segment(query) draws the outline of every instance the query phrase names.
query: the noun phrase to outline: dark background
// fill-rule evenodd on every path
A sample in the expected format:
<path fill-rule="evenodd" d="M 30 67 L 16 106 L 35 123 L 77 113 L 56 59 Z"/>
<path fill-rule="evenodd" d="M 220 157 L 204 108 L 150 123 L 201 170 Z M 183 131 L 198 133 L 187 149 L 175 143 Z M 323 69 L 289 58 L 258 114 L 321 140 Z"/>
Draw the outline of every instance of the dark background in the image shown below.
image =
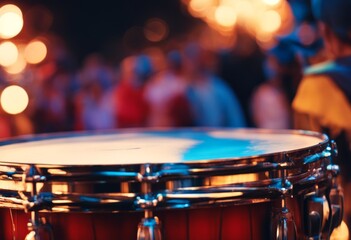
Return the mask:
<path fill-rule="evenodd" d="M 169 36 L 164 41 L 175 38 L 191 30 L 191 25 L 198 21 L 189 15 L 183 3 L 179 0 L 120 0 L 110 1 L 106 0 L 94 1 L 74 1 L 46 0 L 28 0 L 24 1 L 4 1 L 1 5 L 8 3 L 12 3 L 17 5 L 23 10 L 25 24 L 21 34 L 16 38 L 25 38 L 29 36 L 39 35 L 49 31 L 62 37 L 73 54 L 80 61 L 90 53 L 95 52 L 99 52 L 110 58 L 114 58 L 122 57 L 124 51 L 129 50 L 123 43 L 125 34 L 132 28 L 142 28 L 148 19 L 156 17 L 165 20 L 169 26 Z M 137 36 L 141 33 L 134 33 L 132 39 L 127 39 L 130 48 L 138 49 L 146 45 L 143 36 Z M 52 16 L 48 16 L 47 12 L 40 11 L 43 6 L 50 11 Z"/>

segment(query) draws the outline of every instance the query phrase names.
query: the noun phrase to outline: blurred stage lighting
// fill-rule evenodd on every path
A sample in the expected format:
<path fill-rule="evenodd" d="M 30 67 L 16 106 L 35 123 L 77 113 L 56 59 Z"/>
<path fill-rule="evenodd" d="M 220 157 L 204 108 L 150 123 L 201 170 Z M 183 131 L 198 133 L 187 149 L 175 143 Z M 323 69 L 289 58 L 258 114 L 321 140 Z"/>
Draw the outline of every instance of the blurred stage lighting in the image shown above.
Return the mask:
<path fill-rule="evenodd" d="M 152 42 L 158 42 L 163 40 L 168 36 L 169 30 L 167 23 L 163 20 L 158 18 L 152 18 L 147 21 L 145 26 L 143 30 L 144 30 L 144 34 L 146 38 L 147 39 Z"/>
<path fill-rule="evenodd" d="M 235 25 L 237 18 L 236 13 L 235 15 L 235 10 L 233 7 L 227 6 L 220 6 L 216 8 L 215 13 L 215 19 L 219 25 L 223 26 L 224 27 L 232 27 Z"/>
<path fill-rule="evenodd" d="M 20 33 L 23 27 L 23 16 L 21 11 L 17 6 L 12 4 L 8 4 L 0 8 L 0 37 L 4 39 L 9 39 L 14 37 Z"/>
<path fill-rule="evenodd" d="M 18 50 L 17 46 L 13 43 L 9 41 L 5 41 L 0 44 L 0 65 L 7 67 L 14 64 L 17 60 L 18 56 Z"/>
<path fill-rule="evenodd" d="M 17 46 L 18 50 L 18 56 L 16 61 L 12 64 L 8 66 L 4 67 L 4 70 L 8 73 L 13 75 L 18 74 L 19 74 L 24 71 L 27 65 L 27 63 L 24 57 L 24 46 L 20 44 L 20 45 Z"/>
<path fill-rule="evenodd" d="M 3 109 L 6 113 L 11 114 L 13 115 L 18 114 L 24 111 L 28 105 L 29 101 L 29 98 L 27 92 L 21 87 L 16 85 L 12 85 L 5 88 L 1 94 L 0 98 L 0 102 Z"/>
<path fill-rule="evenodd" d="M 27 45 L 24 52 L 25 58 L 26 61 L 30 64 L 37 64 L 43 61 L 45 58 L 47 54 L 47 48 L 45 44 L 41 41 L 37 40 L 34 40 Z"/>
<path fill-rule="evenodd" d="M 271 6 L 276 6 L 281 3 L 281 0 L 263 0 L 264 3 Z"/>

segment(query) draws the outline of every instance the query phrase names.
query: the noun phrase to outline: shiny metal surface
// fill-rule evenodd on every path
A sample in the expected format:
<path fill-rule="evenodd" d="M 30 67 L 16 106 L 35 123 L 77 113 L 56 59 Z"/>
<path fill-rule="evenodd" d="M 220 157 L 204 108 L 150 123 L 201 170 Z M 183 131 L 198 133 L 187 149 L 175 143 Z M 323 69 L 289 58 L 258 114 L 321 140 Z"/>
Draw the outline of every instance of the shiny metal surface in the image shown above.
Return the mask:
<path fill-rule="evenodd" d="M 0 161 L 0 205 L 4 207 L 24 208 L 29 211 L 37 210 L 42 211 L 136 211 L 150 208 L 154 209 L 185 208 L 203 206 L 234 204 L 242 204 L 275 200 L 285 196 L 292 196 L 313 190 L 316 184 L 320 189 L 329 187 L 332 172 L 326 169 L 332 162 L 332 151 L 326 136 L 318 133 L 298 131 L 279 131 L 240 129 L 240 136 L 247 134 L 251 136 L 273 135 L 279 138 L 280 134 L 294 136 L 312 138 L 318 143 L 287 151 L 270 150 L 263 154 L 253 154 L 245 153 L 245 157 L 238 157 L 235 153 L 231 159 L 228 155 L 233 153 L 223 148 L 216 146 L 204 145 L 211 148 L 212 156 L 226 156 L 212 159 L 197 159 L 199 152 L 195 152 L 194 160 L 187 156 L 188 160 L 169 162 L 146 162 L 142 164 L 130 164 L 126 162 L 106 165 L 102 164 L 60 165 L 53 163 L 41 164 L 10 162 Z M 199 136 L 205 134 L 206 138 L 211 131 L 218 133 L 219 129 L 211 130 L 187 129 L 177 133 L 168 130 L 156 131 L 157 134 L 187 138 L 193 134 Z M 4 146 L 15 144 L 21 142 L 42 141 L 37 138 L 21 139 L 0 143 Z M 45 140 L 49 138 L 60 139 L 71 139 L 71 135 L 41 137 Z M 237 130 L 219 130 L 226 133 L 226 139 Z M 145 182 L 150 189 L 146 196 L 143 188 Z M 35 186 L 37 193 L 33 198 L 33 186 Z M 216 153 L 217 147 L 226 153 Z M 286 179 L 282 183 L 282 173 Z M 268 144 L 262 148 L 271 148 Z M 230 144 L 235 143 L 231 139 Z M 201 148 L 195 151 L 202 151 Z"/>

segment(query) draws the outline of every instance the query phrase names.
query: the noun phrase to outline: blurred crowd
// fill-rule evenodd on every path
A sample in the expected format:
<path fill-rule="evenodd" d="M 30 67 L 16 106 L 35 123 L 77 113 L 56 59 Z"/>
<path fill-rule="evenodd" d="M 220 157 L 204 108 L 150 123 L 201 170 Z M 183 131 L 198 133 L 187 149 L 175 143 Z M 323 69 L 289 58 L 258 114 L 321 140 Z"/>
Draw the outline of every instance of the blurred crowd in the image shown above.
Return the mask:
<path fill-rule="evenodd" d="M 28 107 L 23 113 L 15 115 L 0 112 L 0 137 L 37 133 L 148 127 L 252 127 L 286 129 L 292 128 L 291 105 L 304 68 L 319 56 L 320 43 L 314 25 L 304 15 L 297 23 L 296 30 L 288 36 L 277 40 L 275 46 L 268 49 L 261 48 L 253 37 L 241 29 L 237 30 L 236 42 L 232 48 L 215 50 L 206 48 L 198 40 L 188 40 L 151 51 L 147 49 L 127 54 L 117 62 L 108 61 L 100 53 L 93 53 L 85 58 L 80 64 L 76 64 L 72 55 L 62 40 L 57 36 L 49 38 L 48 55 L 43 63 L 29 66 L 16 79 L 1 71 L 0 79 L 1 89 L 10 83 L 20 84 L 28 93 L 30 101 Z M 306 28 L 311 37 L 306 40 L 302 36 L 306 36 Z M 299 35 L 299 31 L 304 33 Z"/>
<path fill-rule="evenodd" d="M 20 84 L 27 90 L 30 100 L 27 108 L 22 114 L 10 115 L 2 112 L 0 121 L 1 137 L 34 133 L 110 129 L 134 127 L 190 127 L 194 126 L 213 127 L 252 127 L 275 128 L 291 128 L 291 115 L 290 105 L 300 77 L 301 66 L 288 44 L 280 43 L 272 50 L 264 52 L 249 35 L 242 34 L 236 46 L 232 49 L 214 51 L 205 48 L 196 41 L 188 41 L 176 47 L 154 51 L 143 51 L 125 56 L 117 65 L 106 61 L 102 55 L 95 53 L 86 57 L 79 68 L 74 64 L 68 51 L 63 44 L 56 44 L 52 56 L 48 55 L 47 59 L 41 64 L 28 67 L 22 74 Z M 3 72 L 2 79 L 2 87 L 6 86 L 7 76 Z"/>

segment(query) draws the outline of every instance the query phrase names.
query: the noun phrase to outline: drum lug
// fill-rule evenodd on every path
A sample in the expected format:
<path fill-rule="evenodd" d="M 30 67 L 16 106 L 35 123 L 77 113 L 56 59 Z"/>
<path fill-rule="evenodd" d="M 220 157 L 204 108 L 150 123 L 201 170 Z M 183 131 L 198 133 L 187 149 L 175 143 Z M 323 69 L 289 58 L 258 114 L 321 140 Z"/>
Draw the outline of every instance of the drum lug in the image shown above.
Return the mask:
<path fill-rule="evenodd" d="M 318 240 L 322 238 L 323 229 L 328 219 L 329 213 L 329 209 L 327 209 L 326 208 L 327 205 L 329 207 L 326 197 L 322 196 L 313 195 L 308 197 L 305 200 L 304 206 L 305 214 L 305 233 L 307 238 L 312 240 Z"/>
<path fill-rule="evenodd" d="M 327 170 L 330 175 L 331 180 L 332 184 L 332 187 L 330 191 L 329 196 L 331 212 L 331 223 L 330 221 L 331 226 L 330 233 L 332 232 L 334 228 L 338 227 L 341 223 L 343 218 L 344 202 L 343 190 L 337 181 L 337 175 L 338 177 L 340 171 L 339 166 L 334 164 L 331 164 L 327 166 Z"/>
<path fill-rule="evenodd" d="M 138 240 L 161 240 L 161 230 L 160 223 L 157 217 L 147 217 L 142 219 L 138 226 L 137 239 Z"/>
<path fill-rule="evenodd" d="M 329 197 L 330 201 L 331 213 L 331 231 L 335 228 L 339 226 L 341 224 L 343 217 L 343 201 L 344 203 L 343 193 L 341 189 L 339 188 L 332 188 L 330 192 L 330 196 Z"/>
<path fill-rule="evenodd" d="M 333 159 L 337 158 L 338 154 L 338 150 L 336 142 L 333 140 L 331 140 L 330 143 L 331 156 Z"/>
<path fill-rule="evenodd" d="M 144 209 L 149 209 L 157 206 L 157 204 L 163 200 L 163 195 L 161 194 L 157 194 L 156 197 L 150 197 L 148 194 L 146 198 L 142 198 L 138 196 L 136 199 L 136 205 Z"/>
<path fill-rule="evenodd" d="M 292 213 L 289 212 L 288 208 L 284 207 L 279 210 L 279 211 L 274 218 L 275 220 L 272 222 L 277 224 L 275 226 L 274 224 L 272 229 L 275 236 L 276 237 L 272 239 L 279 240 L 292 240 L 297 239 L 297 232 L 295 223 L 293 219 Z"/>
<path fill-rule="evenodd" d="M 39 220 L 38 213 L 36 212 L 31 212 L 31 219 L 27 224 L 27 228 L 28 226 L 29 233 L 26 235 L 25 240 L 36 240 L 47 239 L 54 240 L 54 237 L 52 228 L 50 224 L 46 222 L 46 218 L 40 218 Z"/>
<path fill-rule="evenodd" d="M 20 197 L 21 197 L 25 212 L 29 212 L 30 210 L 31 217 L 27 225 L 29 233 L 26 235 L 25 240 L 34 240 L 47 239 L 54 240 L 53 233 L 51 226 L 47 223 L 45 218 L 39 218 L 39 212 L 36 208 L 41 205 L 41 201 L 38 197 L 37 183 L 46 181 L 46 177 L 41 175 L 39 170 L 33 165 L 30 165 L 30 167 L 26 169 L 23 175 L 22 179 L 23 183 L 30 182 L 32 186 L 31 187 L 31 194 L 30 199 L 23 193 L 19 192 Z M 42 239 L 41 236 L 46 236 Z"/>
<path fill-rule="evenodd" d="M 144 210 L 144 216 L 138 226 L 137 236 L 137 240 L 161 240 L 161 230 L 160 223 L 159 219 L 155 216 L 153 216 L 153 211 L 157 206 L 159 202 L 163 200 L 163 195 L 161 194 L 154 195 L 152 189 L 152 183 L 157 182 L 159 177 L 157 173 L 155 174 L 150 164 L 144 164 L 141 168 L 138 179 L 141 183 L 141 189 L 142 197 L 138 196 L 136 199 L 135 204 Z"/>
<path fill-rule="evenodd" d="M 40 171 L 36 166 L 32 165 L 30 165 L 24 172 L 23 181 L 31 182 L 35 183 L 38 182 L 42 182 L 46 181 L 46 177 L 42 175 L 41 175 Z"/>

